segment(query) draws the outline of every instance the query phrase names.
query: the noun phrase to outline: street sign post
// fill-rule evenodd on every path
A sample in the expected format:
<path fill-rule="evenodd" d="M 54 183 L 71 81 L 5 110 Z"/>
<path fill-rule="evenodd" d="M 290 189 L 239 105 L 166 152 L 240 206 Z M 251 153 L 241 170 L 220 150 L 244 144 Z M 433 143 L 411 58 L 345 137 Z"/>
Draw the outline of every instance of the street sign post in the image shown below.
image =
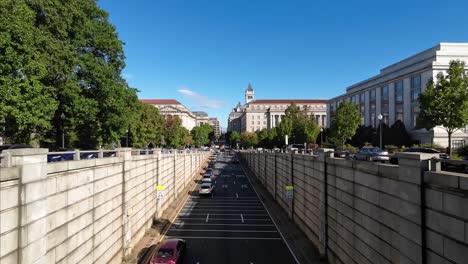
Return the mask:
<path fill-rule="evenodd" d="M 285 187 L 286 191 L 286 195 L 288 199 L 288 200 L 292 200 L 294 195 L 294 187 L 292 185 L 288 185 Z"/>
<path fill-rule="evenodd" d="M 158 200 L 162 198 L 163 197 L 164 197 L 166 187 L 162 185 L 157 185 L 155 189 L 156 189 L 157 193 L 157 198 Z"/>

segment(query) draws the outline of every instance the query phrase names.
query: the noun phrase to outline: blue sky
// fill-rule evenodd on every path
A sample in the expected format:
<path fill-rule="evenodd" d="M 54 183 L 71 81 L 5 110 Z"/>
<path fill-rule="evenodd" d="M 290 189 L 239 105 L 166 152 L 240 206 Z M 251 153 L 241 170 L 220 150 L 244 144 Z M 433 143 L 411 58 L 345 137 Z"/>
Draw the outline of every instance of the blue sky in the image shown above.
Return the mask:
<path fill-rule="evenodd" d="M 375 75 L 384 67 L 442 42 L 468 42 L 468 29 L 466 25 L 468 1 L 456 0 L 443 2 L 431 0 L 422 1 L 400 0 L 378 1 L 350 1 L 310 0 L 306 1 L 220 0 L 216 1 L 198 0 L 145 0 L 135 1 L 113 0 L 99 0 L 98 4 L 110 14 L 110 22 L 116 26 L 119 38 L 125 42 L 126 68 L 123 74 L 131 86 L 140 89 L 139 97 L 146 99 L 176 99 L 192 110 L 201 110 L 220 119 L 222 127 L 226 127 L 228 114 L 238 101 L 244 102 L 244 92 L 249 82 L 253 85 L 256 99 L 300 99 L 331 98 L 344 93 L 346 87 Z"/>

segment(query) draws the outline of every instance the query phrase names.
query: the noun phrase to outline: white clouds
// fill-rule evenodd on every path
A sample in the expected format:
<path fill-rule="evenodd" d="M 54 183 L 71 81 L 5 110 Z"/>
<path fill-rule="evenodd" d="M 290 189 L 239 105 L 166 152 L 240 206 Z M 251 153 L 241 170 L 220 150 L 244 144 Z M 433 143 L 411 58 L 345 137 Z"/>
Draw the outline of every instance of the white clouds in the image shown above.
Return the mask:
<path fill-rule="evenodd" d="M 182 87 L 177 90 L 179 94 L 180 94 L 185 98 L 190 100 L 194 103 L 196 108 L 205 109 L 219 109 L 223 107 L 223 103 L 221 100 L 213 99 L 210 98 L 206 96 L 201 95 L 191 90 L 186 87 Z"/>

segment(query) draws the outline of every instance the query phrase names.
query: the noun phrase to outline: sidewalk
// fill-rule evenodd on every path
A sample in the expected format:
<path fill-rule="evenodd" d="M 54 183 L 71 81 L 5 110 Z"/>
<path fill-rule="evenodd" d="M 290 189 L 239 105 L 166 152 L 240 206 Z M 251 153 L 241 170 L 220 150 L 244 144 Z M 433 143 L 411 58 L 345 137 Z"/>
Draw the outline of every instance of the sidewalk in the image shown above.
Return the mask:
<path fill-rule="evenodd" d="M 262 201 L 274 220 L 277 226 L 281 232 L 297 258 L 300 264 L 324 264 L 329 263 L 321 258 L 318 250 L 306 236 L 289 218 L 287 214 L 274 200 L 272 196 L 254 176 L 250 169 L 241 164 L 242 169 L 249 178 L 251 183 L 257 192 L 261 201 Z"/>

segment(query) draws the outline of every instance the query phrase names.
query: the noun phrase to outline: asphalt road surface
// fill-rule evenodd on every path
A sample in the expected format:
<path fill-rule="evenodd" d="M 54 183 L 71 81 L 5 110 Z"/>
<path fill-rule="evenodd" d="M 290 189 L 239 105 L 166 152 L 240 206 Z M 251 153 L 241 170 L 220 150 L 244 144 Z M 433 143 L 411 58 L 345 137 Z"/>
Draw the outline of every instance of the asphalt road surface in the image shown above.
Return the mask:
<path fill-rule="evenodd" d="M 241 169 L 240 165 L 231 163 L 232 156 L 222 152 L 218 157 L 217 161 L 214 166 L 215 182 L 215 194 L 211 197 L 199 197 L 198 192 L 193 192 L 167 233 L 165 238 L 181 238 L 187 241 L 187 250 L 184 260 L 184 264 L 269 264 L 273 263 L 284 264 L 293 264 L 297 263 L 280 233 Z"/>

